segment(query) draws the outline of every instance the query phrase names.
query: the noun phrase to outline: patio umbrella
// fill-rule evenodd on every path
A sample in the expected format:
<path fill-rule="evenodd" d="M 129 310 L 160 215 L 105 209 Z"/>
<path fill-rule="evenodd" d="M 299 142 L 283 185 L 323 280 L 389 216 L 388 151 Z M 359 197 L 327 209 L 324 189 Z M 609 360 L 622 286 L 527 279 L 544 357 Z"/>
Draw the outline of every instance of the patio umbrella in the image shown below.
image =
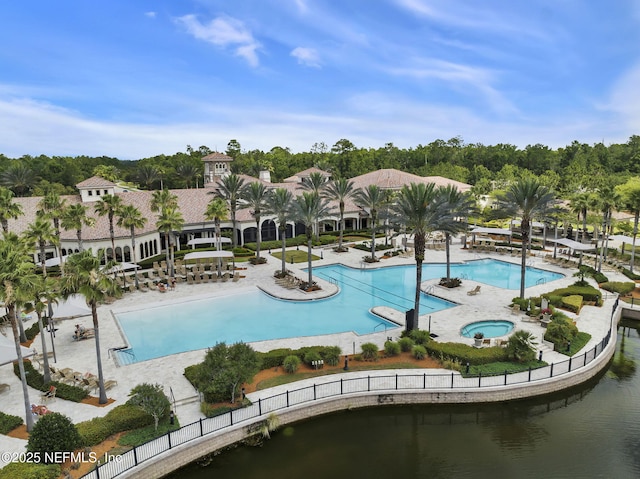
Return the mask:
<path fill-rule="evenodd" d="M 10 339 L 0 334 L 0 365 L 7 364 L 17 360 L 17 355 L 15 346 L 14 342 Z M 23 359 L 34 355 L 34 350 L 21 346 Z"/>

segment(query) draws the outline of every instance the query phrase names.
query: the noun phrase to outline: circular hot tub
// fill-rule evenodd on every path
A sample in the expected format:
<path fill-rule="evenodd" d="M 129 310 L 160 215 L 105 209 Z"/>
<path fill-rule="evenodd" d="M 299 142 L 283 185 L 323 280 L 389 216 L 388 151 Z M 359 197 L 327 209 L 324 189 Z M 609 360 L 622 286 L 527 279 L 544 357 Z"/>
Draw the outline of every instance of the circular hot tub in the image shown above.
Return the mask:
<path fill-rule="evenodd" d="M 484 320 L 470 323 L 461 328 L 461 335 L 472 339 L 476 333 L 483 333 L 484 338 L 493 338 L 503 336 L 508 334 L 513 330 L 515 326 L 513 322 L 506 320 Z"/>

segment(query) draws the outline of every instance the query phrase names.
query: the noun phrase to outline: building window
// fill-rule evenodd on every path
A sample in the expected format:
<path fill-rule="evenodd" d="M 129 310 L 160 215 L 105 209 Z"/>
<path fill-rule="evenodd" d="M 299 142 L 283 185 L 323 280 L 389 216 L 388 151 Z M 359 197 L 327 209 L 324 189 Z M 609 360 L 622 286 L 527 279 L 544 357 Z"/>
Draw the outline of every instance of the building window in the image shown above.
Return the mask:
<path fill-rule="evenodd" d="M 93 192 L 92 190 L 88 190 L 88 196 L 93 196 Z"/>
<path fill-rule="evenodd" d="M 103 190 L 103 194 L 106 195 L 108 194 L 108 190 Z"/>
<path fill-rule="evenodd" d="M 96 195 L 99 196 L 100 196 L 100 190 L 96 190 Z"/>

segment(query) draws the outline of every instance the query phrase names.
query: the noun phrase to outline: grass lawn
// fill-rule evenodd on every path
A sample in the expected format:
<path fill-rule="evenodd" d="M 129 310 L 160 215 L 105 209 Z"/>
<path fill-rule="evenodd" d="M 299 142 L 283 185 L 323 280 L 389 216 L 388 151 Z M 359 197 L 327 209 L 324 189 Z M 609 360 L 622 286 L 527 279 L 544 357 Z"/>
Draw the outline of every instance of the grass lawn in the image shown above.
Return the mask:
<path fill-rule="evenodd" d="M 290 264 L 295 263 L 306 263 L 308 260 L 308 254 L 306 250 L 285 250 L 285 259 L 286 263 Z M 283 258 L 282 257 L 281 251 L 272 251 L 271 255 L 279 259 Z M 320 259 L 320 257 L 312 254 L 312 261 Z"/>

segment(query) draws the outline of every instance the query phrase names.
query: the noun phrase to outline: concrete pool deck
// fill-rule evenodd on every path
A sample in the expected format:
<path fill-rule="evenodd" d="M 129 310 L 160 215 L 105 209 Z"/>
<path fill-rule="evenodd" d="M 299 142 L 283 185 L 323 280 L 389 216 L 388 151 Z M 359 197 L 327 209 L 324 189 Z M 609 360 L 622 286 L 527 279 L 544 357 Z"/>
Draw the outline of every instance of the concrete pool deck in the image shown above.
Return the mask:
<path fill-rule="evenodd" d="M 202 417 L 196 392 L 183 375 L 184 367 L 203 361 L 204 350 L 188 352 L 119 367 L 113 357 L 111 349 L 122 347 L 125 343 L 112 311 L 136 309 L 145 304 L 154 306 L 175 302 L 187 301 L 196 297 L 236 294 L 261 288 L 272 295 L 293 299 L 317 299 L 336 292 L 336 286 L 316 277 L 323 289 L 319 292 L 307 293 L 286 289 L 275 284 L 273 273 L 280 268 L 281 261 L 263 252 L 269 264 L 256 266 L 247 265 L 246 277 L 237 282 L 197 284 L 179 284 L 174 292 L 160 293 L 156 291 L 128 293 L 113 304 L 100 306 L 99 311 L 102 356 L 105 379 L 117 379 L 117 385 L 107 393 L 116 402 L 105 407 L 98 407 L 56 399 L 47 404 L 50 410 L 68 415 L 76 423 L 106 414 L 110 409 L 125 402 L 131 389 L 143 381 L 164 385 L 165 392 L 176 400 L 176 413 L 182 425 L 196 421 Z M 501 289 L 482 284 L 480 293 L 472 296 L 466 294 L 479 283 L 464 279 L 462 287 L 451 289 L 434 286 L 438 279 L 423 282 L 423 288 L 433 285 L 433 294 L 457 303 L 457 307 L 434 313 L 421 315 L 419 326 L 438 335 L 437 340 L 473 343 L 473 339 L 460 337 L 460 328 L 472 321 L 503 319 L 514 321 L 516 328 L 532 332 L 539 340 L 544 331 L 540 324 L 522 321 L 524 314 L 514 315 L 507 306 L 519 291 Z M 56 367 L 95 373 L 95 343 L 91 340 L 76 342 L 72 338 L 75 323 L 91 327 L 91 316 L 59 321 L 55 342 L 57 357 Z M 296 348 L 312 345 L 339 345 L 344 354 L 358 353 L 362 343 L 373 342 L 382 347 L 387 337 L 399 338 L 402 327 L 365 335 L 348 333 L 250 343 L 257 351 L 286 347 Z M 616 296 L 608 294 L 603 307 L 585 306 L 576 320 L 579 329 L 593 335 L 585 350 L 590 349 L 603 338 L 609 328 L 611 307 Z M 323 259 L 314 262 L 314 266 L 340 263 L 357 268 L 364 267 L 370 268 L 397 265 L 416 265 L 413 257 L 396 257 L 382 260 L 374 265 L 362 265 L 363 251 L 352 249 L 347 253 L 336 253 L 327 248 L 323 250 Z M 24 416 L 22 388 L 10 365 L 0 366 L 0 383 L 10 384 L 11 389 L 0 394 L 0 410 L 5 413 Z M 575 282 L 574 269 L 566 269 L 546 263 L 541 257 L 531 257 L 529 265 L 565 274 L 565 278 L 526 289 L 526 296 L 534 296 Z M 469 261 L 487 257 L 519 264 L 520 258 L 506 255 L 470 253 L 456 244 L 451 247 L 451 262 Z M 4 452 L 23 452 L 26 441 L 0 435 L 0 450 Z M 544 360 L 548 363 L 566 361 L 566 356 L 542 346 Z M 444 251 L 426 250 L 426 262 L 442 263 L 446 260 Z M 302 270 L 307 264 L 286 265 L 298 278 L 305 279 L 308 274 Z M 404 321 L 404 313 L 383 308 L 382 314 L 398 322 Z M 40 392 L 30 388 L 30 402 L 39 404 Z M 621 274 L 607 271 L 610 280 L 627 280 Z M 272 395 L 271 391 L 258 391 L 256 397 Z M 42 351 L 39 336 L 32 346 Z M 181 328 L 177 319 L 175 327 Z"/>

